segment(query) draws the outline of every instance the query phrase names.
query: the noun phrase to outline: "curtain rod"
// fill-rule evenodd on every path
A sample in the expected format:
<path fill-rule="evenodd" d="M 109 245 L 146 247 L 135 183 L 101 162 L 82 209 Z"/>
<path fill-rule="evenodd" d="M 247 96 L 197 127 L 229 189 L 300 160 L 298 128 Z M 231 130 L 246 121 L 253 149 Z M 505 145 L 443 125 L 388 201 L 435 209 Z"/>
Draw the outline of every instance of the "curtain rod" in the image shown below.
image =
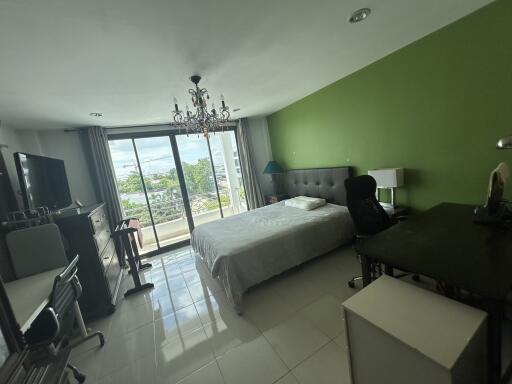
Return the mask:
<path fill-rule="evenodd" d="M 173 123 L 162 123 L 160 124 L 137 125 L 125 126 L 104 126 L 103 128 L 107 129 L 108 130 L 125 129 L 136 128 L 142 128 L 140 129 L 155 127 L 160 127 L 168 125 L 170 129 L 181 129 L 173 125 Z M 70 128 L 64 129 L 64 132 L 78 132 L 85 129 L 90 128 L 88 127 L 83 127 L 79 128 Z M 238 122 L 234 121 L 230 121 L 222 125 L 226 126 L 236 126 Z"/>

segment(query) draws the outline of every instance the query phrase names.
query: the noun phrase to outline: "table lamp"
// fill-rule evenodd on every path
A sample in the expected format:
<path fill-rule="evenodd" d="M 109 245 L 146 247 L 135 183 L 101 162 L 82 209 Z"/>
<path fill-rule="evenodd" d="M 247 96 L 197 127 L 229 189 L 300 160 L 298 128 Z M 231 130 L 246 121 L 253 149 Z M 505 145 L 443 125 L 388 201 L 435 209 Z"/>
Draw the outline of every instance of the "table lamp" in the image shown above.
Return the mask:
<path fill-rule="evenodd" d="M 270 174 L 272 179 L 273 190 L 275 195 L 277 194 L 276 185 L 276 175 L 279 174 L 283 173 L 284 171 L 280 165 L 275 161 L 269 161 L 266 166 L 263 172 L 265 174 Z"/>
<path fill-rule="evenodd" d="M 404 185 L 403 168 L 390 168 L 388 169 L 377 169 L 368 171 L 368 175 L 372 176 L 376 180 L 377 186 L 377 197 L 379 200 L 379 189 L 391 189 L 391 203 L 390 203 L 393 208 L 395 207 L 395 189 Z"/>

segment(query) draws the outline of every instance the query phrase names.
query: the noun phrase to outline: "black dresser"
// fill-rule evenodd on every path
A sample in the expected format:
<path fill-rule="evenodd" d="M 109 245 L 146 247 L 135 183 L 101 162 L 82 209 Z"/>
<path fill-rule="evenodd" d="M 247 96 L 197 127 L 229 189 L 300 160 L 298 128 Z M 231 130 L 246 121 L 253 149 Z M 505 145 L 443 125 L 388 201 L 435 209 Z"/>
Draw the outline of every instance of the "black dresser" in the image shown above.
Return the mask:
<path fill-rule="evenodd" d="M 80 208 L 79 213 L 75 211 L 66 211 L 60 215 L 55 217 L 55 221 L 61 230 L 68 257 L 71 261 L 75 255 L 79 254 L 78 274 L 83 290 L 79 303 L 85 320 L 106 316 L 114 311 L 122 275 L 122 271 L 116 251 L 116 247 L 111 235 L 109 222 L 102 204 Z"/>

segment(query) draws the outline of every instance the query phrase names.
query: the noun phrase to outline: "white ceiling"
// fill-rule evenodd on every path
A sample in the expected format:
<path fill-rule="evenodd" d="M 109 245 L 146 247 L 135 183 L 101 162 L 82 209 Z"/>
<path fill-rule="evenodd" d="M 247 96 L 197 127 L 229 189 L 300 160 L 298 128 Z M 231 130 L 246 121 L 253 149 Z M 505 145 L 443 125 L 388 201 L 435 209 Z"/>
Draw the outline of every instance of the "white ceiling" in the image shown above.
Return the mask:
<path fill-rule="evenodd" d="M 29 129 L 53 129 L 91 125 L 115 126 L 164 123 L 170 121 L 172 97 L 176 96 L 183 103 L 188 100 L 189 76 L 197 72 L 203 76 L 202 84 L 216 100 L 222 92 L 231 108 L 242 108 L 233 117 L 264 115 L 275 111 L 462 17 L 491 2 L 491 0 L 176 0 L 0 0 L 0 117 L 7 126 Z M 371 7 L 372 15 L 362 23 L 353 26 L 346 21 L 352 12 L 360 7 Z M 90 117 L 89 112 L 103 112 L 103 118 Z"/>

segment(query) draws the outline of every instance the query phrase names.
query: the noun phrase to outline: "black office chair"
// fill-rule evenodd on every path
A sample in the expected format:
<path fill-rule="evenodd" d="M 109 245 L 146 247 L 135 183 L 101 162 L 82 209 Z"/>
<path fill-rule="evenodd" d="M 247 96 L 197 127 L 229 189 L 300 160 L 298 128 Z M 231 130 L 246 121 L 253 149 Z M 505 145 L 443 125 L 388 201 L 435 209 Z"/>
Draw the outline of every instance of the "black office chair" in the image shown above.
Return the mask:
<path fill-rule="evenodd" d="M 100 332 L 95 332 L 88 335 L 71 344 L 69 342 L 68 336 L 70 335 L 74 324 L 75 316 L 74 308 L 82 292 L 81 286 L 77 276 L 77 264 L 80 256 L 76 256 L 74 260 L 55 279 L 49 305 L 42 311 L 32 323 L 29 329 L 25 332 L 24 336 L 29 348 L 32 362 L 37 366 L 44 366 L 54 363 L 63 353 L 69 353 L 71 349 L 81 344 L 94 337 L 98 337 L 100 342 L 100 346 L 103 347 L 105 342 L 104 335 Z M 81 383 L 85 382 L 86 376 L 75 367 L 67 363 L 67 367 L 71 369 L 76 380 Z"/>
<path fill-rule="evenodd" d="M 378 201 L 376 197 L 377 184 L 374 178 L 368 175 L 360 175 L 362 176 L 353 177 L 345 180 L 345 184 L 347 200 L 347 206 L 356 227 L 356 242 L 362 239 L 376 234 L 388 228 L 399 220 L 389 216 Z M 356 281 L 362 280 L 362 276 L 354 276 L 348 283 L 349 287 L 354 288 Z M 413 278 L 419 280 L 418 276 L 414 275 Z M 407 274 L 396 276 L 401 278 Z"/>

